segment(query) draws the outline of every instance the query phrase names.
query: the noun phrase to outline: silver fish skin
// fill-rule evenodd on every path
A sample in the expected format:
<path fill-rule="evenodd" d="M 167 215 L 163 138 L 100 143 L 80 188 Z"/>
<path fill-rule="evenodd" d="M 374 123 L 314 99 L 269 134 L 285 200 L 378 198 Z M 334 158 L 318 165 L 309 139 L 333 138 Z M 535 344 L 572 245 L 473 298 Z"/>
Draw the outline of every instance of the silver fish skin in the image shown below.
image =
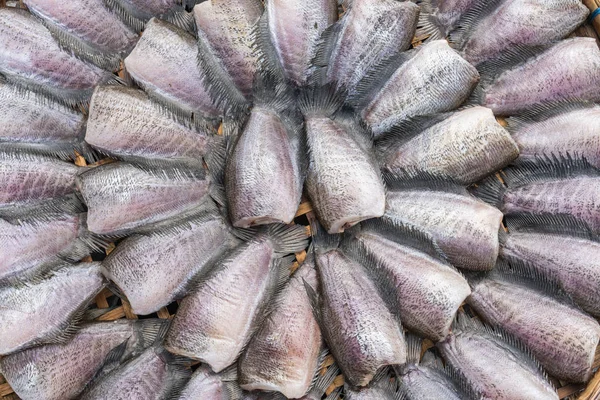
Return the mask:
<path fill-rule="evenodd" d="M 338 19 L 337 0 L 267 0 L 265 6 L 265 13 L 263 17 L 264 30 L 263 35 L 267 36 L 273 49 L 261 49 L 265 53 L 262 57 L 275 59 L 274 63 L 282 68 L 284 76 L 295 85 L 300 86 L 307 84 L 310 73 L 311 62 L 314 57 L 321 34 Z"/>
<path fill-rule="evenodd" d="M 105 2 L 111 10 L 117 14 L 124 22 L 137 31 L 142 31 L 145 26 L 145 23 L 153 17 L 160 17 L 163 19 L 169 19 L 177 14 L 181 14 L 185 12 L 184 6 L 191 6 L 199 0 L 105 0 Z"/>
<path fill-rule="evenodd" d="M 392 383 L 390 373 L 388 368 L 384 368 L 375 376 L 368 386 L 360 388 L 353 387 L 347 384 L 344 385 L 344 399 L 353 400 L 396 400 L 395 384 Z M 352 4 L 356 4 L 356 0 Z"/>
<path fill-rule="evenodd" d="M 233 371 L 226 370 L 219 374 L 214 373 L 208 366 L 202 364 L 194 373 L 178 399 L 181 400 L 236 400 L 240 398 L 241 390 L 236 381 L 236 373 L 235 369 L 229 368 Z"/>
<path fill-rule="evenodd" d="M 229 225 L 216 213 L 204 213 L 199 216 L 190 218 L 183 223 L 142 235 L 131 235 L 116 247 L 103 262 L 103 271 L 106 277 L 116 284 L 129 301 L 134 313 L 144 315 L 155 312 L 175 300 L 181 298 L 187 293 L 195 278 L 206 272 L 216 257 L 237 244 L 237 240 L 231 236 Z"/>
<path fill-rule="evenodd" d="M 509 115 L 516 114 L 547 103 L 562 101 L 600 101 L 600 77 L 597 72 L 600 67 L 600 51 L 594 39 L 581 37 L 560 41 L 542 53 L 529 59 L 524 59 L 524 62 L 501 73 L 487 82 L 482 83 L 480 97 L 481 104 L 493 110 L 495 115 Z"/>
<path fill-rule="evenodd" d="M 0 361 L 0 370 L 17 395 L 24 400 L 35 400 L 39 399 L 54 400 L 74 399 L 82 392 L 86 385 L 103 364 L 107 356 L 116 350 L 119 345 L 124 346 L 122 357 L 126 358 L 139 353 L 152 344 L 165 321 L 156 319 L 136 320 L 123 320 L 109 322 L 87 323 L 66 343 L 39 346 L 3 357 Z"/>
<path fill-rule="evenodd" d="M 50 95 L 64 102 L 71 104 L 86 103 L 96 85 L 116 80 L 115 76 L 60 49 L 50 32 L 37 18 L 23 10 L 8 8 L 1 8 L 0 13 L 0 52 L 4 55 L 0 60 L 0 71 L 9 81 Z"/>
<path fill-rule="evenodd" d="M 205 77 L 198 68 L 197 62 L 198 48 L 195 38 L 190 34 L 174 25 L 153 17 L 146 25 L 144 32 L 132 52 L 125 58 L 124 63 L 128 73 L 150 96 L 164 104 L 175 112 L 185 115 L 198 114 L 205 117 L 217 117 L 221 112 L 214 102 L 204 85 Z"/>
<path fill-rule="evenodd" d="M 106 234 L 118 235 L 162 224 L 173 218 L 183 218 L 194 213 L 207 199 L 210 188 L 210 180 L 206 177 L 197 177 L 190 172 L 178 169 L 158 169 L 153 171 L 142 169 L 126 163 L 117 162 L 90 169 L 79 175 L 77 181 L 77 186 L 88 208 L 88 229 L 97 234 L 108 235 Z"/>
<path fill-rule="evenodd" d="M 347 252 L 364 266 L 375 279 L 381 292 L 392 294 L 393 300 L 388 304 L 389 308 L 397 311 L 405 327 L 436 342 L 446 337 L 459 307 L 470 293 L 470 288 L 465 278 L 438 255 L 436 245 L 431 237 L 405 225 L 372 223 L 363 225 L 361 230 L 346 242 Z"/>
<path fill-rule="evenodd" d="M 314 318 L 310 302 L 304 287 L 304 281 L 313 287 L 317 287 L 317 277 L 313 257 L 309 257 L 292 276 L 275 301 L 277 306 L 256 333 L 238 362 L 239 368 L 238 379 L 243 390 L 254 390 L 277 391 L 289 398 L 300 398 L 308 391 L 319 365 L 319 355 L 321 347 L 321 333 L 317 322 Z"/>
<path fill-rule="evenodd" d="M 165 347 L 173 353 L 199 360 L 207 364 L 216 372 L 220 372 L 233 363 L 249 341 L 257 326 L 262 320 L 273 293 L 288 274 L 286 258 L 277 258 L 280 243 L 269 235 L 260 235 L 252 240 L 241 245 L 220 260 L 193 291 L 180 302 L 179 308 L 165 339 Z M 292 237 L 293 246 L 287 248 L 302 249 L 306 242 L 303 230 L 297 227 L 277 227 L 282 237 Z"/>
<path fill-rule="evenodd" d="M 254 28 L 263 12 L 263 6 L 260 0 L 237 0 L 233 2 L 221 0 L 209 0 L 196 5 L 193 10 L 193 14 L 196 24 L 199 40 L 204 41 L 225 70 L 236 87 L 247 98 L 251 98 L 253 81 L 259 65 L 258 55 L 253 49 L 252 35 Z"/>
<path fill-rule="evenodd" d="M 175 398 L 189 379 L 191 371 L 183 366 L 170 354 L 159 346 L 154 346 L 147 349 L 138 356 L 94 382 L 90 388 L 79 399 L 84 400 L 163 400 Z"/>
<path fill-rule="evenodd" d="M 577 0 L 494 0 L 484 1 L 470 9 L 471 10 L 460 23 L 460 28 L 450 34 L 450 40 L 461 52 L 465 59 L 474 65 L 478 65 L 486 61 L 497 59 L 514 48 L 540 46 L 548 44 L 564 38 L 584 22 L 589 12 L 588 8 L 581 2 Z"/>
<path fill-rule="evenodd" d="M 24 0 L 25 4 L 31 13 L 42 19 L 45 25 L 61 46 L 71 51 L 79 57 L 106 69 L 115 70 L 119 67 L 120 57 L 131 50 L 138 38 L 137 34 L 132 30 L 114 13 L 106 6 L 103 0 L 87 0 L 60 2 L 49 0 Z"/>
<path fill-rule="evenodd" d="M 478 4 L 478 0 L 417 0 L 421 10 L 419 17 L 418 27 L 415 34 L 416 37 L 427 35 L 429 40 L 436 40 L 445 38 L 450 32 L 456 28 L 459 21 L 474 5 Z"/>
<path fill-rule="evenodd" d="M 537 156 L 544 154 L 557 153 L 564 154 L 571 153 L 585 158 L 588 162 L 600 169 L 600 152 L 596 149 L 600 148 L 600 106 L 585 103 L 575 104 L 563 106 L 555 106 L 551 109 L 538 112 L 523 113 L 508 119 L 508 129 L 520 149 L 519 159 L 532 160 Z"/>
<path fill-rule="evenodd" d="M 0 299 L 3 305 L 0 315 L 0 354 L 4 355 L 45 343 L 62 342 L 72 333 L 71 324 L 77 320 L 89 303 L 105 287 L 105 281 L 100 271 L 100 263 L 83 263 L 73 266 L 67 263 L 63 268 L 59 268 L 50 276 L 40 281 L 18 286 L 11 286 L 0 289 Z"/>
<path fill-rule="evenodd" d="M 327 82 L 336 81 L 338 86 L 348 92 L 348 96 L 352 97 L 358 93 L 356 87 L 366 75 L 374 70 L 379 63 L 409 48 L 415 31 L 419 13 L 419 6 L 411 2 L 400 2 L 392 0 L 384 0 L 375 2 L 368 0 L 355 0 L 341 19 L 325 31 L 314 63 L 324 68 Z"/>
<path fill-rule="evenodd" d="M 498 276 L 493 276 L 472 282 L 472 293 L 467 302 L 493 326 L 499 326 L 523 342 L 551 375 L 562 380 L 584 382 L 589 379 L 596 349 L 600 339 L 600 324 L 594 319 L 575 307 L 566 304 L 539 288 L 538 279 L 533 284 L 531 280 L 518 281 L 509 275 L 504 277 L 497 272 Z"/>
<path fill-rule="evenodd" d="M 398 126 L 392 131 L 381 137 L 377 144 L 382 169 L 392 172 L 407 170 L 423 171 L 435 175 L 444 176 L 457 183 L 468 184 L 478 181 L 507 165 L 519 156 L 519 148 L 508 132 L 496 120 L 491 110 L 483 107 L 471 107 L 464 110 L 452 113 L 414 119 Z"/>
<path fill-rule="evenodd" d="M 128 87 L 105 86 L 97 88 L 92 96 L 85 138 L 86 142 L 99 151 L 117 158 L 151 164 L 178 165 L 201 168 L 203 158 L 219 140 L 207 126 L 206 130 L 176 120 L 171 113 L 151 100 L 144 92 Z"/>
<path fill-rule="evenodd" d="M 402 121 L 417 116 L 449 111 L 455 109 L 465 101 L 479 80 L 479 74 L 475 68 L 465 60 L 443 40 L 438 40 L 427 43 L 413 51 L 401 55 L 397 64 L 400 64 L 373 96 L 369 96 L 365 102 L 359 100 L 356 104 L 361 111 L 361 115 L 376 137 L 382 134 Z M 381 80 L 380 75 L 375 78 Z"/>
<path fill-rule="evenodd" d="M 6 83 L 0 83 L 0 148 L 16 148 L 55 155 L 65 159 L 74 157 L 73 150 L 77 149 L 80 154 L 84 154 L 81 144 L 85 127 L 85 119 L 83 114 L 52 100 L 26 89 Z"/>
<path fill-rule="evenodd" d="M 465 315 L 459 315 L 458 322 L 451 335 L 437 345 L 447 363 L 462 374 L 479 399 L 490 400 L 528 400 L 533 399 L 546 400 L 559 400 L 558 394 L 540 368 L 538 363 L 518 344 L 511 338 L 505 334 L 498 333 Z"/>
<path fill-rule="evenodd" d="M 427 182 L 422 185 L 414 185 L 410 182 L 406 187 L 388 191 L 385 218 L 402 223 L 414 226 L 430 234 L 447 257 L 451 264 L 457 267 L 470 270 L 491 270 L 495 266 L 499 250 L 498 234 L 503 216 L 502 212 L 472 196 L 463 188 L 441 183 L 437 185 Z"/>

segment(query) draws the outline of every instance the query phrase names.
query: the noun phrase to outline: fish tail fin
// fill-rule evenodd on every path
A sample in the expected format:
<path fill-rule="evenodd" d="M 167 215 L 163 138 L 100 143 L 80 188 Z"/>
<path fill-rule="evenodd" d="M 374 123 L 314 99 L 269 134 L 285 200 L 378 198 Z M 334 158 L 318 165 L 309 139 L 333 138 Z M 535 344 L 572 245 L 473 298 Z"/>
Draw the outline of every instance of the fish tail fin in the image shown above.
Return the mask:
<path fill-rule="evenodd" d="M 294 253 L 305 249 L 308 243 L 306 228 L 300 225 L 271 224 L 266 228 L 267 234 L 272 242 L 277 253 L 284 254 Z"/>
<path fill-rule="evenodd" d="M 294 90 L 289 87 L 276 73 L 266 69 L 258 72 L 255 76 L 253 84 L 253 92 L 254 104 L 268 107 L 277 112 L 281 112 L 295 107 L 294 100 Z"/>
<path fill-rule="evenodd" d="M 145 25 L 145 21 L 134 16 L 124 7 L 120 0 L 104 0 L 104 5 L 108 8 L 124 23 L 130 27 L 130 28 L 139 33 L 144 29 Z"/>
<path fill-rule="evenodd" d="M 195 36 L 197 35 L 195 19 L 191 13 L 189 13 L 182 8 L 175 7 L 166 13 L 160 16 L 162 17 L 160 18 L 178 27 Z"/>
<path fill-rule="evenodd" d="M 140 320 L 136 321 L 135 330 L 137 336 L 139 340 L 139 346 L 142 350 L 154 344 L 162 342 L 167 332 L 170 325 L 170 320 L 160 319 L 147 319 L 145 320 Z"/>
<path fill-rule="evenodd" d="M 320 86 L 326 84 L 328 80 L 327 75 L 327 70 L 331 57 L 337 46 L 340 33 L 341 33 L 343 26 L 342 22 L 337 21 L 322 32 L 321 36 L 317 44 L 315 54 L 311 63 L 312 67 L 311 73 L 309 77 L 309 84 L 315 86 Z"/>
<path fill-rule="evenodd" d="M 324 400 L 339 400 L 341 396 L 343 387 L 339 387 L 334 390 L 328 395 L 326 396 Z"/>
<path fill-rule="evenodd" d="M 420 12 L 418 20 L 417 29 L 415 33 L 415 37 L 427 36 L 426 40 L 431 41 L 445 38 L 447 33 L 447 27 L 442 26 L 437 18 L 434 14 L 435 8 L 432 3 L 432 0 L 420 0 L 419 2 Z"/>
<path fill-rule="evenodd" d="M 333 116 L 337 111 L 341 109 L 344 103 L 345 95 L 338 90 L 334 83 L 328 83 L 322 86 L 315 86 L 304 88 L 299 95 L 298 104 L 301 111 L 304 115 L 317 115 L 329 117 Z"/>
<path fill-rule="evenodd" d="M 336 363 L 334 363 L 328 367 L 325 364 L 329 351 L 325 349 L 321 351 L 319 358 L 319 362 L 316 369 L 310 386 L 307 391 L 307 395 L 320 399 L 326 390 L 340 373 L 340 370 Z"/>
<path fill-rule="evenodd" d="M 313 248 L 314 252 L 318 254 L 327 252 L 327 251 L 335 249 L 339 247 L 342 241 L 342 234 L 329 234 L 326 230 L 317 220 L 312 220 L 310 226 L 310 230 L 312 241 Z"/>
<path fill-rule="evenodd" d="M 457 50 L 463 50 L 468 40 L 472 35 L 473 30 L 477 27 L 481 20 L 497 9 L 497 6 L 504 0 L 482 0 L 476 3 L 461 17 L 456 25 L 456 27 L 448 36 L 449 43 Z"/>
<path fill-rule="evenodd" d="M 413 334 L 406 334 L 407 358 L 407 364 L 419 365 L 421 360 L 422 348 L 422 339 L 417 336 Z"/>
<path fill-rule="evenodd" d="M 475 186 L 471 187 L 469 191 L 473 195 L 487 203 L 495 207 L 500 209 L 502 205 L 504 195 L 507 189 L 503 184 L 498 178 L 499 177 L 493 175 L 486 178 Z"/>

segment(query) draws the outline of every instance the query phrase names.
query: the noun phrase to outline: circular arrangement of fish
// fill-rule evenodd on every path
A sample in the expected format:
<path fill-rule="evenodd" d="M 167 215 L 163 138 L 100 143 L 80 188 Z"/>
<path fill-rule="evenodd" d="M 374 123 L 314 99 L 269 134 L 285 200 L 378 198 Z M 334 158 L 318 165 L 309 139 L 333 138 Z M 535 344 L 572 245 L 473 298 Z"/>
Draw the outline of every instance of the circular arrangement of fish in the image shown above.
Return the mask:
<path fill-rule="evenodd" d="M 598 365 L 593 363 L 600 335 L 600 105 L 600 51 L 595 39 L 570 35 L 591 13 L 579 0 L 347 0 L 340 4 L 335 0 L 25 0 L 1 2 L 0 22 L 0 372 L 15 394 L 24 400 L 107 399 L 147 400 L 190 399 L 477 399 L 532 400 L 558 399 L 557 387 L 588 382 Z"/>

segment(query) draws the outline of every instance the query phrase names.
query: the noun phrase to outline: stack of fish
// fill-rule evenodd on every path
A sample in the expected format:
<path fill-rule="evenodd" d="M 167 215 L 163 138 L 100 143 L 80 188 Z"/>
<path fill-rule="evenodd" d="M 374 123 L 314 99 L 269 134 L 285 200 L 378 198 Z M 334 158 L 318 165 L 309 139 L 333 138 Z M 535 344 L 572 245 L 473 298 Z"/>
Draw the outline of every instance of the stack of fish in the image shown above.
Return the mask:
<path fill-rule="evenodd" d="M 21 399 L 322 399 L 501 399 L 506 400 L 559 399 L 549 375 L 563 382 L 587 382 L 600 336 L 600 105 L 600 51 L 593 38 L 565 38 L 584 21 L 589 11 L 577 0 L 419 0 L 415 2 L 387 0 L 269 0 L 70 0 L 23 0 L 28 10 L 0 7 L 0 371 Z M 170 321 L 156 318 L 94 322 L 104 311 L 89 305 L 107 287 L 140 315 L 150 315 L 175 302 L 176 313 Z M 310 200 L 309 227 L 293 223 L 303 196 Z"/>

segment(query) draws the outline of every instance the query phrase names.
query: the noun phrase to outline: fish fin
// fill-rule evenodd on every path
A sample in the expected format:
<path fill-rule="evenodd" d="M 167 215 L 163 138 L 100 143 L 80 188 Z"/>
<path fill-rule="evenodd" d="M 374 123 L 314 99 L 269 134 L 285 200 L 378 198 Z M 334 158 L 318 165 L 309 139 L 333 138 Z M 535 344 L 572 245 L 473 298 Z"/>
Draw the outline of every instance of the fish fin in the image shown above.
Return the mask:
<path fill-rule="evenodd" d="M 471 196 L 465 187 L 443 176 L 426 171 L 405 170 L 384 171 L 383 175 L 386 185 L 389 190 L 413 190 L 438 191 L 456 194 L 466 196 Z"/>
<path fill-rule="evenodd" d="M 281 112 L 295 107 L 294 92 L 289 86 L 272 72 L 263 70 L 256 73 L 253 83 L 253 100 L 254 104 L 269 108 L 277 112 Z"/>
<path fill-rule="evenodd" d="M 161 15 L 160 18 L 184 30 L 192 35 L 196 36 L 197 32 L 195 20 L 192 14 L 187 12 L 185 9 L 177 7 L 170 9 L 167 13 Z"/>
<path fill-rule="evenodd" d="M 389 366 L 381 367 L 374 376 L 369 384 L 369 387 L 376 387 L 381 389 L 389 394 L 388 398 L 392 398 L 395 393 L 396 386 L 395 381 L 391 379 L 393 374 L 393 368 Z"/>
<path fill-rule="evenodd" d="M 342 393 L 342 388 L 344 387 L 339 387 L 334 390 L 328 395 L 326 396 L 324 400 L 339 400 Z"/>
<path fill-rule="evenodd" d="M 136 321 L 135 329 L 140 341 L 140 347 L 142 350 L 158 343 L 162 343 L 170 325 L 170 320 L 166 319 L 146 319 Z"/>
<path fill-rule="evenodd" d="M 529 110 L 520 113 L 520 114 L 512 116 L 506 119 L 508 124 L 507 129 L 511 134 L 530 124 L 539 122 L 575 111 L 586 109 L 598 108 L 597 104 L 591 102 L 579 101 L 558 101 L 560 102 L 546 103 L 539 105 L 532 106 Z"/>
<path fill-rule="evenodd" d="M 181 393 L 190 379 L 192 372 L 188 365 L 189 365 L 189 361 L 179 356 L 175 356 L 168 352 L 167 350 L 160 348 L 161 356 L 167 364 L 167 368 L 169 379 L 167 379 L 167 383 L 162 389 L 162 398 L 166 400 L 176 400 L 180 398 Z"/>
<path fill-rule="evenodd" d="M 391 151 L 400 147 L 407 143 L 428 129 L 438 124 L 447 118 L 453 113 L 441 113 L 437 114 L 434 114 L 412 117 L 395 126 L 378 138 L 376 144 L 378 152 L 382 154 L 387 154 Z"/>
<path fill-rule="evenodd" d="M 550 48 L 555 42 L 549 45 L 530 46 L 522 45 L 516 45 L 506 50 L 499 56 L 493 59 L 480 63 L 477 67 L 481 77 L 481 81 L 486 85 L 492 82 L 497 77 L 505 71 L 513 69 L 522 64 L 539 55 Z"/>
<path fill-rule="evenodd" d="M 415 36 L 419 37 L 427 35 L 427 41 L 430 41 L 442 39 L 446 37 L 446 33 L 447 27 L 443 27 L 435 16 L 434 13 L 437 8 L 432 4 L 432 0 L 419 0 L 418 3 L 420 10 Z"/>
<path fill-rule="evenodd" d="M 469 188 L 469 192 L 486 203 L 500 209 L 503 203 L 503 197 L 507 190 L 507 189 L 496 175 L 492 175 L 473 186 Z"/>
<path fill-rule="evenodd" d="M 58 259 L 56 259 L 40 265 L 38 265 L 23 271 L 21 271 L 14 275 L 9 275 L 0 279 L 0 288 L 15 287 L 21 287 L 42 282 L 52 276 L 54 271 L 61 268 L 64 264 Z"/>
<path fill-rule="evenodd" d="M 108 353 L 104 359 L 102 364 L 96 371 L 85 387 L 83 393 L 89 391 L 95 384 L 120 366 L 124 360 L 129 338 L 114 348 Z"/>
<path fill-rule="evenodd" d="M 87 321 L 91 321 L 95 320 L 103 315 L 117 308 L 117 306 L 110 306 L 112 307 L 104 308 L 93 308 L 86 310 L 84 316 L 83 314 L 82 320 Z"/>
<path fill-rule="evenodd" d="M 120 0 L 103 0 L 106 7 L 110 10 L 124 23 L 136 32 L 141 32 L 144 28 L 147 21 L 145 21 L 132 15 L 122 4 Z"/>
<path fill-rule="evenodd" d="M 318 221 L 315 220 L 310 223 L 311 231 L 311 235 L 313 251 L 317 254 L 321 254 L 339 247 L 343 235 L 337 234 L 329 234 L 326 230 Z"/>
<path fill-rule="evenodd" d="M 75 151 L 78 151 L 80 154 L 85 153 L 91 149 L 84 149 L 83 143 L 75 141 L 59 143 L 48 142 L 44 143 L 40 142 L 36 143 L 29 142 L 4 142 L 0 143 L 0 151 L 5 151 L 24 152 L 43 155 L 50 155 L 65 161 L 72 161 L 75 157 Z M 89 159 L 89 155 L 85 158 Z"/>
<path fill-rule="evenodd" d="M 308 244 L 308 240 L 305 226 L 299 225 L 271 224 L 266 228 L 266 232 L 273 244 L 275 252 L 282 254 L 294 253 L 302 250 L 306 248 Z"/>
<path fill-rule="evenodd" d="M 410 333 L 406 335 L 407 359 L 406 364 L 419 365 L 421 360 L 422 346 L 422 338 Z"/>
<path fill-rule="evenodd" d="M 327 72 L 331 57 L 337 47 L 339 38 L 344 26 L 344 19 L 342 16 L 342 19 L 327 27 L 321 34 L 319 41 L 316 46 L 315 54 L 312 61 L 311 72 L 309 78 L 309 85 L 316 86 L 320 86 L 327 83 Z"/>
<path fill-rule="evenodd" d="M 501 225 L 498 230 L 498 240 L 501 247 L 505 244 L 508 238 L 508 234 L 505 230 L 503 226 Z"/>
<path fill-rule="evenodd" d="M 309 300 L 312 309 L 313 315 L 318 324 L 320 325 L 322 321 L 321 317 L 320 300 L 319 296 L 315 289 L 303 278 L 303 284 Z"/>
<path fill-rule="evenodd" d="M 437 353 L 437 349 L 431 348 L 424 353 L 420 363 L 422 365 L 434 369 L 444 370 L 444 366 L 443 362 L 441 358 Z"/>
<path fill-rule="evenodd" d="M 396 392 L 394 397 L 392 398 L 395 400 L 408 400 L 407 393 L 403 390 L 401 388 Z"/>
<path fill-rule="evenodd" d="M 448 36 L 448 40 L 451 45 L 458 50 L 463 50 L 468 40 L 472 35 L 473 31 L 483 19 L 495 11 L 503 0 L 481 0 L 474 3 L 470 8 L 459 20 L 456 25 L 456 28 L 451 31 Z"/>
<path fill-rule="evenodd" d="M 238 367 L 236 362 L 234 364 L 221 371 L 219 374 L 219 376 L 224 385 L 228 400 L 242 400 L 242 390 L 239 385 L 237 381 L 238 377 Z"/>
<path fill-rule="evenodd" d="M 323 349 L 319 355 L 319 361 L 313 377 L 313 379 L 305 395 L 312 398 L 321 398 L 336 376 L 340 374 L 340 370 L 336 363 L 333 364 L 328 367 L 324 365 L 326 358 L 329 353 L 329 349 Z M 326 368 L 325 372 L 321 373 L 324 368 Z"/>
<path fill-rule="evenodd" d="M 305 88 L 300 92 L 298 100 L 298 105 L 301 111 L 305 115 L 315 115 L 327 117 L 331 117 L 339 110 L 340 110 L 344 103 L 345 94 L 339 91 L 333 83 L 329 83 L 318 87 L 314 86 Z"/>
<path fill-rule="evenodd" d="M 513 214 L 506 216 L 506 225 L 510 233 L 517 232 L 538 232 L 543 233 L 568 235 L 585 239 L 590 240 L 598 241 L 598 238 L 586 223 L 568 214 L 538 214 L 525 213 L 521 214 Z"/>
<path fill-rule="evenodd" d="M 252 44 L 251 47 L 254 54 L 255 54 L 262 69 L 269 71 L 277 76 L 280 80 L 285 81 L 285 74 L 278 55 L 270 35 L 268 17 L 268 11 L 265 10 L 254 27 L 251 33 Z"/>
<path fill-rule="evenodd" d="M 452 367 L 448 362 L 444 367 L 440 358 L 436 359 L 440 362 L 437 364 L 442 366 L 441 368 L 447 376 L 449 376 L 456 387 L 460 391 L 459 395 L 461 399 L 468 400 L 477 400 L 481 399 L 482 395 L 474 388 L 470 385 L 468 380 L 464 374 L 459 370 Z"/>
<path fill-rule="evenodd" d="M 80 216 L 80 223 L 78 239 L 74 244 L 75 248 L 71 254 L 65 255 L 67 257 L 72 261 L 77 261 L 86 256 L 91 252 L 100 252 L 105 250 L 109 244 L 107 240 L 91 232 L 87 228 L 87 214 L 83 213 Z"/>

